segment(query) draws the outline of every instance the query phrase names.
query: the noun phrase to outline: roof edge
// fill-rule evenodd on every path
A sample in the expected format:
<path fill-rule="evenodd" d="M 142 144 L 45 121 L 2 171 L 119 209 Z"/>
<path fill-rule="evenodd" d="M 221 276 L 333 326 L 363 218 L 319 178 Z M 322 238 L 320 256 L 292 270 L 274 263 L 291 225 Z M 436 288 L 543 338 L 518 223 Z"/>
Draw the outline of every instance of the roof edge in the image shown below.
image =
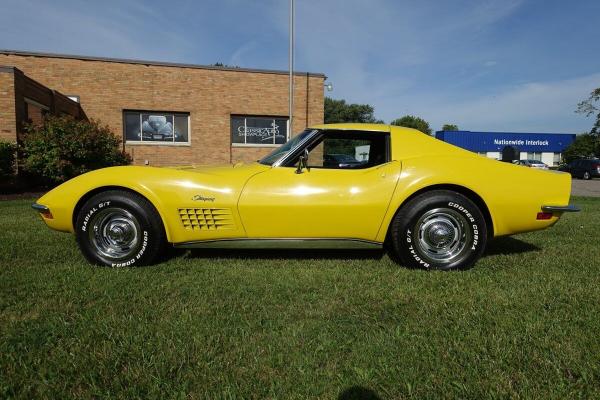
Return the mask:
<path fill-rule="evenodd" d="M 22 56 L 49 58 L 74 59 L 79 60 L 131 64 L 153 66 L 199 69 L 238 72 L 261 73 L 269 74 L 288 75 L 289 71 L 280 70 L 262 69 L 244 68 L 224 67 L 205 65 L 144 60 L 126 59 L 77 55 L 64 54 L 41 52 L 35 52 L 4 49 L 0 49 L 0 54 Z M 316 73 L 296 71 L 294 74 L 300 76 L 321 77 L 327 80 L 327 76 L 323 73 Z"/>

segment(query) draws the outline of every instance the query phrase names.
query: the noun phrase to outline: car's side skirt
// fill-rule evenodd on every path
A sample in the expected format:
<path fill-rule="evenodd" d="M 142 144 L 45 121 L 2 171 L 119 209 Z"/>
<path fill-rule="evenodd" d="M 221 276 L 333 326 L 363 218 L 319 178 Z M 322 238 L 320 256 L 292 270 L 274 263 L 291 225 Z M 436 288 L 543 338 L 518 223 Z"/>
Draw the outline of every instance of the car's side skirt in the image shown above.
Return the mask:
<path fill-rule="evenodd" d="M 245 249 L 249 248 L 258 249 L 381 249 L 384 243 L 359 239 L 341 238 L 264 238 L 260 239 L 246 238 L 240 238 L 238 239 L 230 239 L 208 240 L 178 243 L 173 246 L 177 248 L 230 248 Z"/>

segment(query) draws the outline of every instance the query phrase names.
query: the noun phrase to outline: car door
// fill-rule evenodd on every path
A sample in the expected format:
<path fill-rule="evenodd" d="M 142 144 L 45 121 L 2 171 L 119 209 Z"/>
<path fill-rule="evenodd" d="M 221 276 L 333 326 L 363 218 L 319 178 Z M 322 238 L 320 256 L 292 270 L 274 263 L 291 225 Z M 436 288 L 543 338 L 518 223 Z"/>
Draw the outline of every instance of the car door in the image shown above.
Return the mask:
<path fill-rule="evenodd" d="M 284 165 L 272 168 L 251 178 L 244 188 L 238 204 L 240 215 L 248 236 L 252 238 L 348 238 L 370 240 L 375 239 L 399 178 L 401 163 L 397 161 L 390 161 L 389 134 L 383 132 L 325 131 L 313 143 L 307 144 L 308 155 L 307 168 L 298 169 L 299 156 Z"/>
<path fill-rule="evenodd" d="M 572 165 L 571 170 L 571 175 L 574 177 L 579 177 L 582 175 L 581 164 L 582 164 L 581 160 L 575 160 Z"/>

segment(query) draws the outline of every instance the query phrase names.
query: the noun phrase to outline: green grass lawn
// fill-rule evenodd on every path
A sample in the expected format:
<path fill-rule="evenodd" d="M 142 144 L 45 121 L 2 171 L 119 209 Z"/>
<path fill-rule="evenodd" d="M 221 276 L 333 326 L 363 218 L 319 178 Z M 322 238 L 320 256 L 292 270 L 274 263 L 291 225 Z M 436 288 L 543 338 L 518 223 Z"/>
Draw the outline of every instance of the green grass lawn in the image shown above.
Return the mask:
<path fill-rule="evenodd" d="M 575 198 L 584 212 L 565 216 L 553 229 L 492 241 L 487 254 L 472 270 L 448 273 L 407 270 L 379 252 L 184 252 L 157 266 L 120 270 L 88 266 L 79 253 L 72 235 L 49 231 L 25 200 L 0 202 L 0 398 L 322 398 L 333 399 L 368 389 L 380 398 L 600 398 L 600 199 Z"/>

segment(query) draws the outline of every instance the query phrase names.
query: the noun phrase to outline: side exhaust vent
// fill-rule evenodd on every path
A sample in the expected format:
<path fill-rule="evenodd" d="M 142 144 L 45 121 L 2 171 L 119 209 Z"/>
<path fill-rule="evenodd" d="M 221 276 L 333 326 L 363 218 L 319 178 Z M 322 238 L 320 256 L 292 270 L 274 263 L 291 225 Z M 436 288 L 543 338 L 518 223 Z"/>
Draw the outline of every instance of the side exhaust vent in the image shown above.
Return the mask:
<path fill-rule="evenodd" d="M 224 208 L 178 208 L 180 219 L 185 229 L 192 230 L 217 230 L 234 229 L 234 225 L 230 209 Z"/>

